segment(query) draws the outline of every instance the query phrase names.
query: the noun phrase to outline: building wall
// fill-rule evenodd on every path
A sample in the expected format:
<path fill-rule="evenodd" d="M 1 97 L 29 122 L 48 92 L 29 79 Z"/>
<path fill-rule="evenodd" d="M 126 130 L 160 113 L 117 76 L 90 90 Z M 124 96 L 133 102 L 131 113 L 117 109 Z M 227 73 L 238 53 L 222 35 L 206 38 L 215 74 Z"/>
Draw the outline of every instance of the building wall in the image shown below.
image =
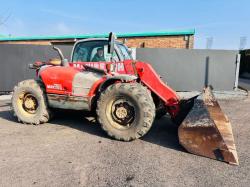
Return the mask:
<path fill-rule="evenodd" d="M 178 35 L 176 36 L 166 36 L 146 37 L 138 37 L 122 38 L 118 38 L 118 40 L 122 42 L 126 41 L 126 45 L 129 47 L 140 48 L 186 48 L 192 49 L 193 48 L 194 40 L 194 36 L 192 35 L 186 35 L 186 37 L 183 35 Z M 29 40 L 31 41 L 0 41 L 0 44 L 21 44 L 42 45 L 50 45 L 51 43 L 56 44 L 61 44 L 59 43 L 65 44 L 69 44 L 73 45 L 75 41 L 73 40 L 37 40 L 33 41 Z"/>
<path fill-rule="evenodd" d="M 34 40 L 36 41 L 30 40 L 24 41 L 20 40 L 22 41 L 0 41 L 0 44 L 15 44 L 30 45 L 52 45 L 52 43 L 62 43 L 65 44 L 63 43 L 67 44 L 70 43 L 72 46 L 74 43 L 74 41 L 62 40 Z"/>
<path fill-rule="evenodd" d="M 193 35 L 187 36 L 180 35 L 178 36 L 166 36 L 148 37 L 140 37 L 126 38 L 125 42 L 128 47 L 143 48 L 185 48 L 192 49 L 193 47 L 194 41 L 194 37 Z M 124 38 L 121 38 L 117 40 L 124 42 Z"/>
<path fill-rule="evenodd" d="M 236 58 L 239 51 L 237 50 L 217 50 L 195 49 L 190 50 L 184 49 L 169 49 L 145 48 L 136 48 L 136 59 L 146 62 L 150 63 L 156 71 L 162 78 L 163 81 L 168 83 L 168 85 L 177 91 L 200 91 L 207 85 L 211 85 L 217 91 L 232 91 L 234 87 L 236 79 Z"/>
<path fill-rule="evenodd" d="M 181 49 L 168 49 L 146 48 L 137 48 L 136 53 L 137 59 L 150 63 L 156 71 L 169 86 L 178 91 L 201 91 L 205 85 L 212 85 L 215 90 L 233 90 L 234 85 L 236 78 L 235 74 L 236 64 L 236 56 L 239 51 L 225 50 L 201 50 L 195 49 L 191 50 Z M 35 77 L 35 71 L 28 68 L 28 64 L 38 61 L 46 61 L 52 58 L 59 58 L 57 52 L 49 45 L 13 45 L 5 44 L 0 46 L 0 91 L 11 91 L 18 81 Z M 70 59 L 70 54 L 73 46 L 59 46 L 66 58 Z"/>

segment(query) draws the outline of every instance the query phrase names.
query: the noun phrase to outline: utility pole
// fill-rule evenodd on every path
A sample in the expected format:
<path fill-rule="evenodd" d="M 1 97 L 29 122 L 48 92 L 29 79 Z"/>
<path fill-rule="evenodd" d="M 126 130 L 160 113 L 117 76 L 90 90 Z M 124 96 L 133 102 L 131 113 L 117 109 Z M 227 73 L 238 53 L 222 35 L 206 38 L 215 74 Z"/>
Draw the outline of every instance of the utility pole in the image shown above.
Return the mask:
<path fill-rule="evenodd" d="M 241 38 L 240 36 L 239 50 L 241 50 L 245 49 L 245 48 L 247 44 L 247 37 L 246 36 L 242 36 Z"/>
<path fill-rule="evenodd" d="M 213 45 L 213 37 L 208 37 L 206 40 L 206 49 L 211 49 Z"/>

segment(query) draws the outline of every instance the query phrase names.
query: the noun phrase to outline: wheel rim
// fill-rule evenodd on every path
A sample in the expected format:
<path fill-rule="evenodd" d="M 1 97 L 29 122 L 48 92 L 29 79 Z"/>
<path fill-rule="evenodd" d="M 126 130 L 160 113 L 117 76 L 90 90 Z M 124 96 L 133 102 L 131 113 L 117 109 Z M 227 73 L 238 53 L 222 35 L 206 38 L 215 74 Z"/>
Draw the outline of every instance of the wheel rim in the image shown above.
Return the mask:
<path fill-rule="evenodd" d="M 18 107 L 24 114 L 29 115 L 33 115 L 37 112 L 38 108 L 38 101 L 35 96 L 31 93 L 21 93 L 20 95 L 19 93 L 18 102 Z"/>
<path fill-rule="evenodd" d="M 118 129 L 126 129 L 130 128 L 135 120 L 136 116 L 136 108 L 132 101 L 128 99 L 124 98 L 119 98 L 111 102 L 108 106 L 109 109 L 107 110 L 108 112 L 109 120 L 110 120 L 112 125 Z"/>

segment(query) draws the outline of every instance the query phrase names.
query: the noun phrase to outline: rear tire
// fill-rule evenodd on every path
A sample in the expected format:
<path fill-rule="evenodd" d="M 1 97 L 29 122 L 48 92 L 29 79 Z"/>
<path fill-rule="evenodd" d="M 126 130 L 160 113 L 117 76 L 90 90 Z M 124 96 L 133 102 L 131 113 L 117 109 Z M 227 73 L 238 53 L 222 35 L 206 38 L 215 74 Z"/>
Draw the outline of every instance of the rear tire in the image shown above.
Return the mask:
<path fill-rule="evenodd" d="M 16 86 L 15 86 L 12 97 L 12 109 L 14 114 L 18 119 L 18 121 L 27 124 L 32 124 L 36 125 L 48 122 L 51 117 L 51 114 L 47 104 L 47 98 L 45 94 L 45 89 L 43 85 L 40 81 L 35 81 L 37 80 L 29 79 L 31 80 L 26 80 L 21 82 Z"/>
<path fill-rule="evenodd" d="M 118 140 L 129 141 L 139 138 L 145 135 L 150 129 L 153 123 L 155 115 L 155 106 L 152 98 L 150 94 L 147 89 L 140 84 L 136 83 L 116 83 L 108 87 L 101 95 L 98 101 L 97 106 L 97 114 L 98 120 L 102 127 L 104 131 L 106 131 L 108 135 Z"/>

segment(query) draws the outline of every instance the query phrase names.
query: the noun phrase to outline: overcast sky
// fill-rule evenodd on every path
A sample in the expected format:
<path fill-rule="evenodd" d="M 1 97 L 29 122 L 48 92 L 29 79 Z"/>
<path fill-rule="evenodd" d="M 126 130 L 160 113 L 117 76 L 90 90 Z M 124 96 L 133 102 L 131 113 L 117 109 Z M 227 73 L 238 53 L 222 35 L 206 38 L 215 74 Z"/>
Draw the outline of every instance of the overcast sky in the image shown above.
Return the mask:
<path fill-rule="evenodd" d="M 213 43 L 212 48 L 219 49 L 238 49 L 240 45 L 240 37 L 247 38 L 246 47 L 250 48 L 250 0 L 169 0 L 100 0 L 74 0 L 69 1 L 51 0 L 6 0 L 1 2 L 0 11 L 0 18 L 6 22 L 0 26 L 0 35 L 25 36 L 84 34 L 106 33 L 111 31 L 123 33 L 128 32 L 153 32 L 170 30 L 195 29 L 195 48 L 206 48 L 206 42 L 207 38 L 213 37 Z"/>

